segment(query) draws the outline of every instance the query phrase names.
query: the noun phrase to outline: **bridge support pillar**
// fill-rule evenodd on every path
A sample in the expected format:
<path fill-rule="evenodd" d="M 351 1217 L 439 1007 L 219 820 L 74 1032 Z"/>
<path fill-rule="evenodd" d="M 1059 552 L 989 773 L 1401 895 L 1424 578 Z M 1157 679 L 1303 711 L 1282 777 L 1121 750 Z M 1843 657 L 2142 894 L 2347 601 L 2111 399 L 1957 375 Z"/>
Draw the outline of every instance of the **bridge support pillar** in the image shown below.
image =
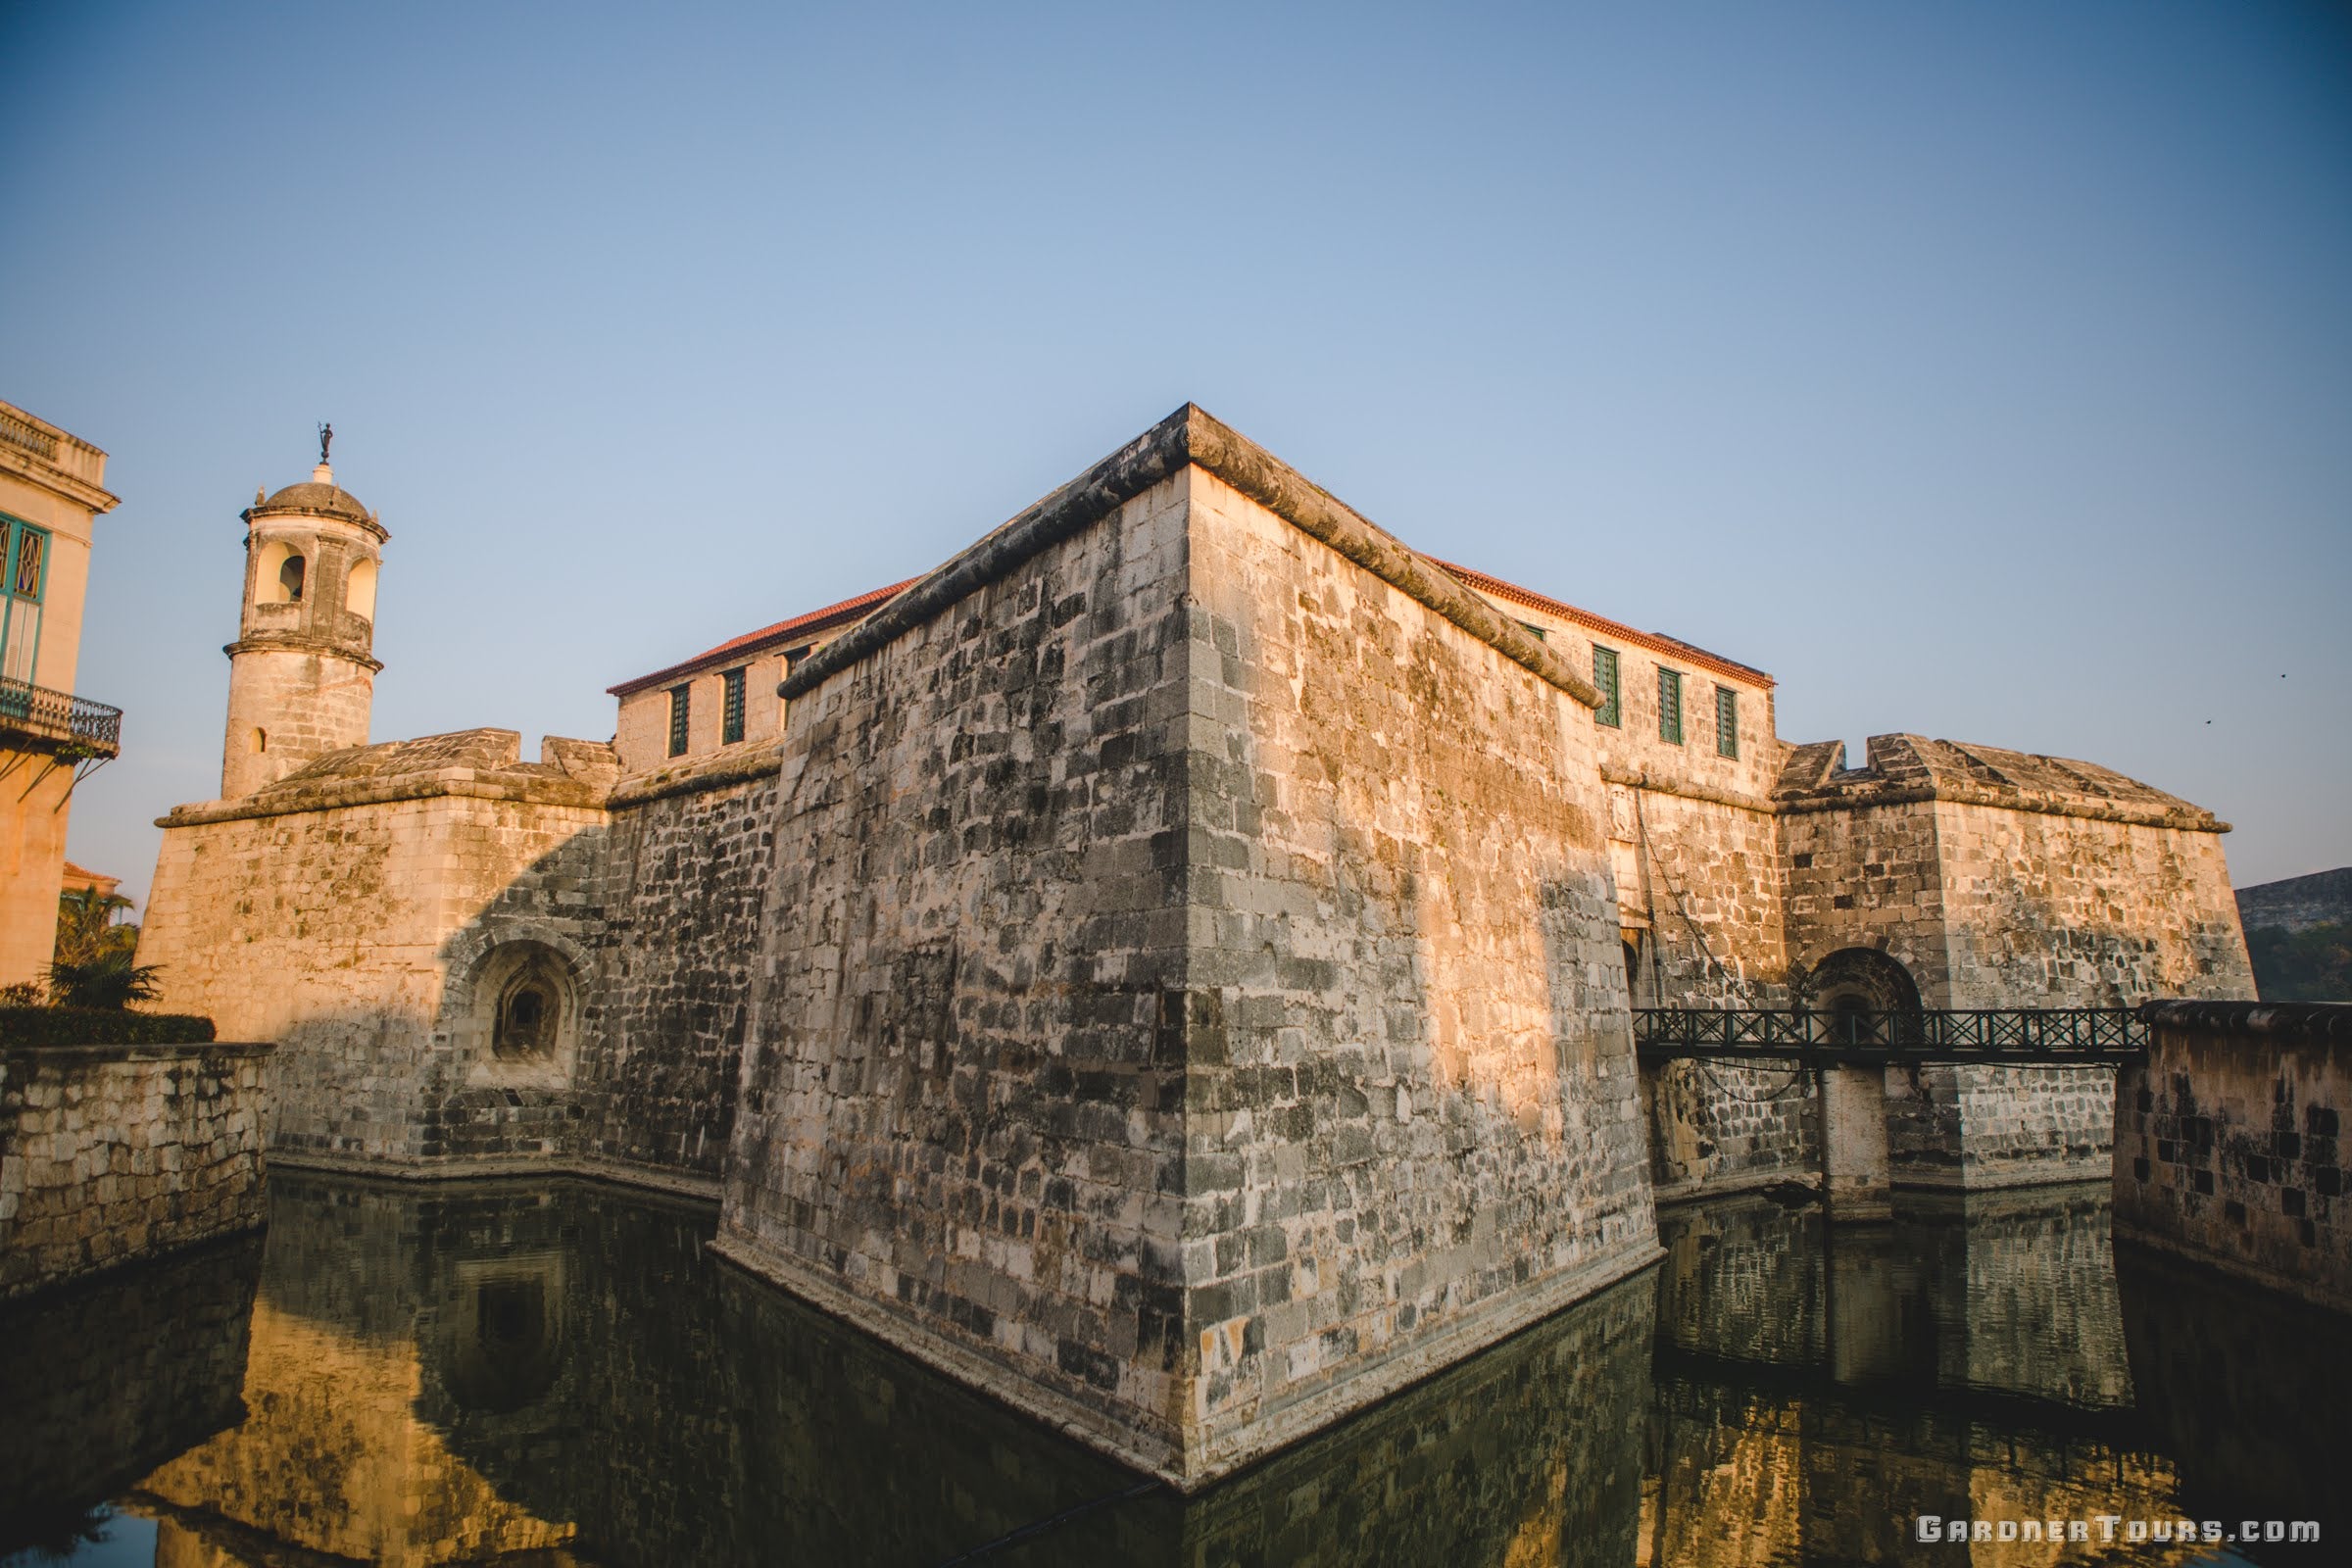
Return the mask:
<path fill-rule="evenodd" d="M 1830 1066 L 1820 1070 L 1818 1102 L 1822 1119 L 1820 1142 L 1823 1165 L 1823 1191 L 1830 1218 L 1837 1222 L 1891 1219 L 1891 1171 L 1887 1134 L 1885 1068 L 1875 1066 Z"/>

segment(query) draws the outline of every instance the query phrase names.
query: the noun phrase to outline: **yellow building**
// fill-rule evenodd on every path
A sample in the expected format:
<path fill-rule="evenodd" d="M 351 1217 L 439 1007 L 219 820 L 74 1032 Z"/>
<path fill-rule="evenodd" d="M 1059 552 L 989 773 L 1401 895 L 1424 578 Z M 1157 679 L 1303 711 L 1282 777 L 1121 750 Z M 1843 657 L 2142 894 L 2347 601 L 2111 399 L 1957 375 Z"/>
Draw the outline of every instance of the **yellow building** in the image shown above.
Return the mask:
<path fill-rule="evenodd" d="M 94 518 L 118 504 L 103 486 L 106 453 L 11 405 L 0 401 L 0 985 L 39 979 L 52 956 L 63 877 L 71 792 L 77 775 L 118 754 L 121 710 L 74 695 Z"/>

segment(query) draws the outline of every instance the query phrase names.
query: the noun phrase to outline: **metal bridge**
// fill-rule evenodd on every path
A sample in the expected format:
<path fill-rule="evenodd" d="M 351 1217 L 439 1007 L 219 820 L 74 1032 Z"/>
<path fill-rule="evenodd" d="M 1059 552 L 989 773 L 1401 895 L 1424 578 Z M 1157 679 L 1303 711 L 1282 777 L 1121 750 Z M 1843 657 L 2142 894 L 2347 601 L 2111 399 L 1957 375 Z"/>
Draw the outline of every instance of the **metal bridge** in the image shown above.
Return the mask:
<path fill-rule="evenodd" d="M 1636 1046 L 1642 1061 L 1696 1057 L 1850 1065 L 1969 1062 L 2050 1066 L 2114 1065 L 2140 1059 L 2148 1047 L 2149 1028 L 2132 1008 L 1854 1010 L 1638 1008 L 1633 1011 Z"/>

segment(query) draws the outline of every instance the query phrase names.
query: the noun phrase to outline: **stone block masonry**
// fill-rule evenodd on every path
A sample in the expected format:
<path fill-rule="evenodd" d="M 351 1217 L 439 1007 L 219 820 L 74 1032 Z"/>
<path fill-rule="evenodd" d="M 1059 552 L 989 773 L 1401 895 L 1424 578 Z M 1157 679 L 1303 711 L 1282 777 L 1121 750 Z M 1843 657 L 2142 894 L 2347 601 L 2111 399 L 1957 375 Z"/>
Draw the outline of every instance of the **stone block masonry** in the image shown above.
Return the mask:
<path fill-rule="evenodd" d="M 2188 1257 L 2337 1311 L 2352 1311 L 2352 1195 L 2347 1195 L 2347 1119 L 2352 1117 L 2352 1004 L 2162 1002 L 2141 1009 L 2154 1034 L 2147 1060 L 2121 1069 L 2116 1100 L 2113 1174 L 2117 1236 Z"/>
<path fill-rule="evenodd" d="M 731 1255 L 980 1388 L 1190 1490 L 1461 1357 L 1657 1255 L 1587 684 L 1520 628 L 1215 420 L 1189 408 L 938 571 L 795 675 L 779 794 L 779 842 L 718 1245 Z"/>
<path fill-rule="evenodd" d="M 206 1044 L 166 1046 L 0 1047 L 0 1297 L 14 1297 L 262 1225 L 267 1220 L 262 1158 L 263 1069 L 269 1046 Z"/>

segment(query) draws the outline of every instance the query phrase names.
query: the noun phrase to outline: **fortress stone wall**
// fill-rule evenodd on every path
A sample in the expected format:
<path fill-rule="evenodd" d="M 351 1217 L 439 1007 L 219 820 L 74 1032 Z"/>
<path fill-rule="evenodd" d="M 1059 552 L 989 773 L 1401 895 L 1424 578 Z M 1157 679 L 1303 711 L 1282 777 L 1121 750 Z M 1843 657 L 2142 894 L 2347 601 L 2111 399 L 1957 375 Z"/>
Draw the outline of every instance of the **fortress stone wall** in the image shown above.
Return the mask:
<path fill-rule="evenodd" d="M 2095 765 L 1897 734 L 1872 738 L 1867 763 L 1779 739 L 1769 674 L 1412 551 L 1224 426 L 1189 407 L 928 575 L 781 621 L 617 687 L 616 745 L 476 731 L 339 749 L 168 816 L 141 959 L 164 964 L 165 1005 L 215 1015 L 223 1033 L 274 1041 L 272 1158 L 438 1174 L 571 1168 L 723 1198 L 725 1250 L 959 1376 L 1188 1487 L 1298 1435 L 1635 1266 L 1654 1248 L 1653 1201 L 1820 1176 L 1823 1111 L 1811 1071 L 1775 1061 L 1635 1063 L 1629 1007 L 2131 1005 L 2154 994 L 2253 995 L 2211 814 Z M 1897 1182 L 1967 1187 L 2052 1181 L 2098 1167 L 2106 1152 L 2104 1075 L 1929 1066 L 1885 1074 L 1884 1114 Z M 289 676 L 309 640 L 370 673 L 374 575 L 321 543 L 311 609 L 271 608 L 265 571 L 249 564 L 228 732 L 365 736 L 365 682 L 333 696 Z M 247 514 L 258 549 L 382 537 L 373 514 L 323 481 L 287 489 Z"/>

